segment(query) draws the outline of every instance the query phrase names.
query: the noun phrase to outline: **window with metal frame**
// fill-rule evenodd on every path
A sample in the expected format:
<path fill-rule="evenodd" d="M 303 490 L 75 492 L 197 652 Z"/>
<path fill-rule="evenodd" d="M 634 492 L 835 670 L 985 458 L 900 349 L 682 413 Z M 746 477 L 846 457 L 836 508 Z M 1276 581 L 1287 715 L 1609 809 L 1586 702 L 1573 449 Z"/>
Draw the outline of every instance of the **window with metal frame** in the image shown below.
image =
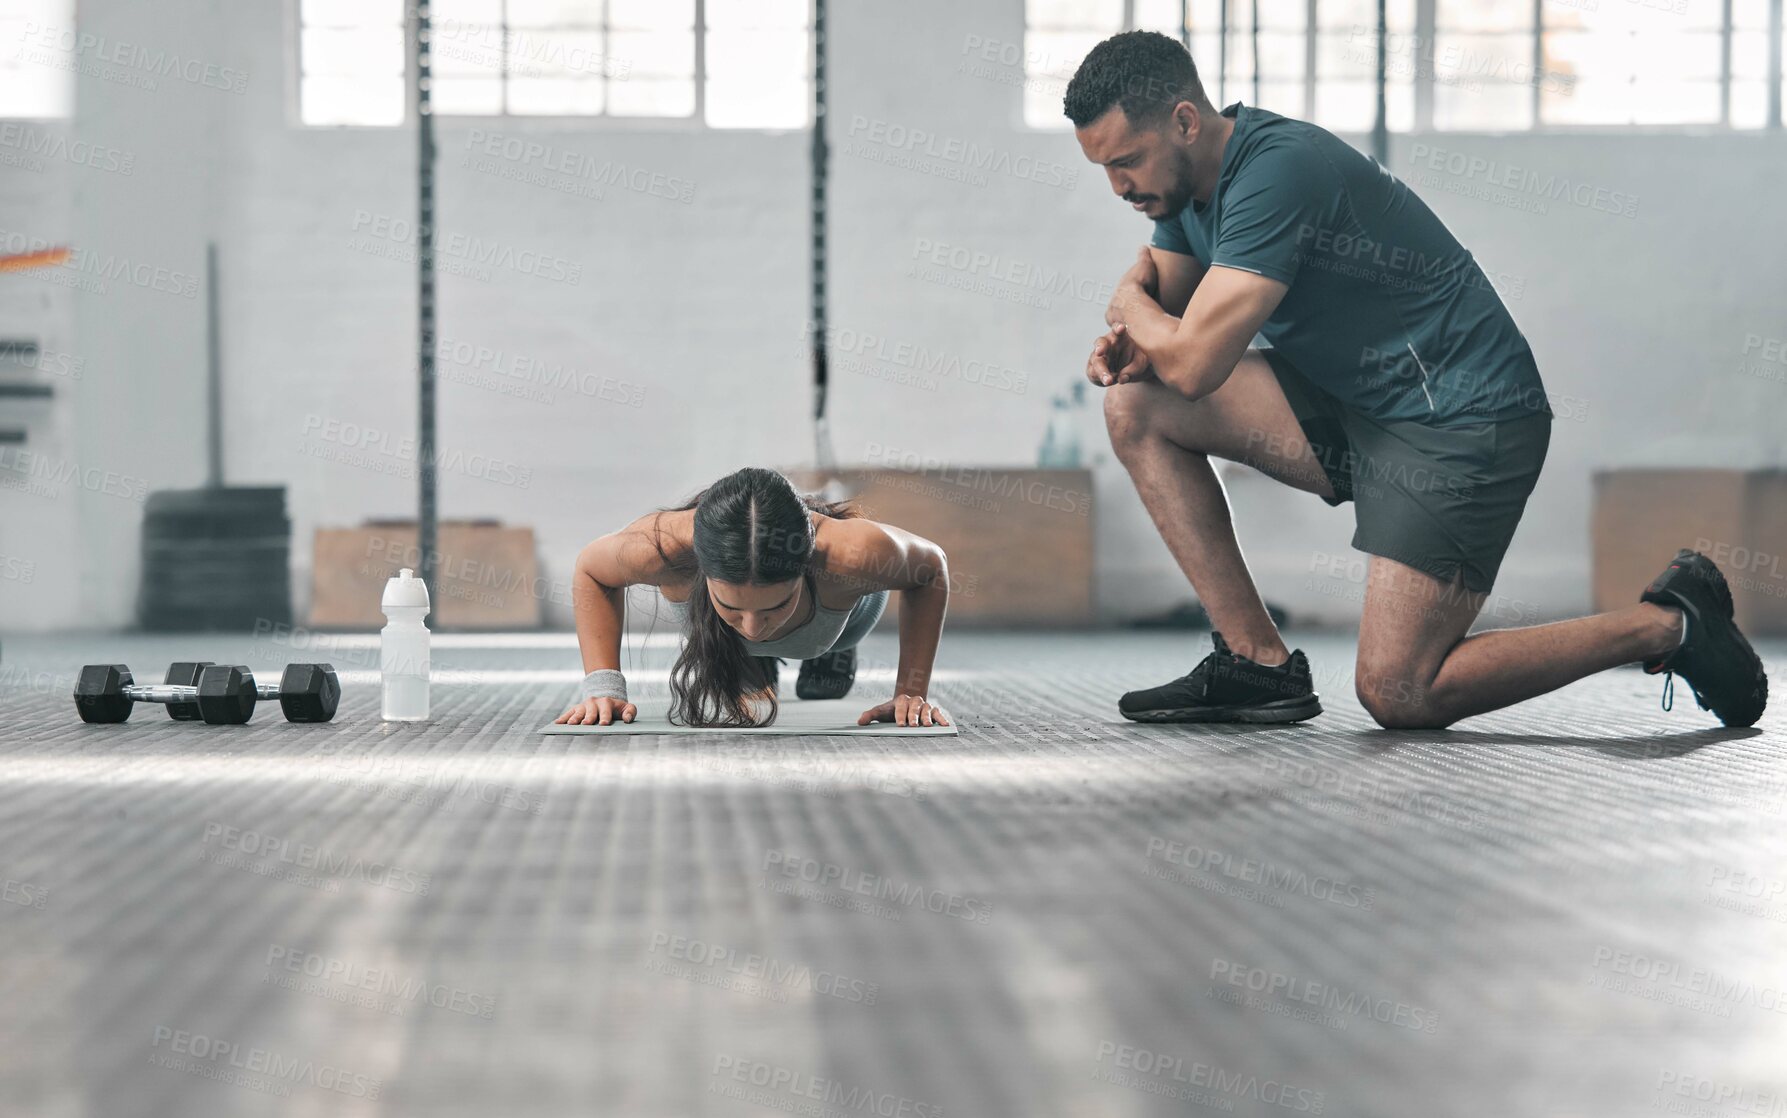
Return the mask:
<path fill-rule="evenodd" d="M 795 129 L 807 126 L 810 117 L 812 0 L 432 0 L 431 91 L 437 115 L 631 118 L 698 123 L 712 128 Z M 300 117 L 305 124 L 395 125 L 405 114 L 404 7 L 402 0 L 300 0 Z"/>

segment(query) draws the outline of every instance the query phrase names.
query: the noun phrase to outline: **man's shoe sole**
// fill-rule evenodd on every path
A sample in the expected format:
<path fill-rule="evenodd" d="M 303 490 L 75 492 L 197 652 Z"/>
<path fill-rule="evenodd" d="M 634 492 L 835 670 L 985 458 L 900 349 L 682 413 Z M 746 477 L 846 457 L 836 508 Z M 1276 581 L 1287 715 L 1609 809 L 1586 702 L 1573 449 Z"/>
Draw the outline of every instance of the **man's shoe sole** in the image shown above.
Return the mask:
<path fill-rule="evenodd" d="M 1324 713 L 1318 696 L 1312 694 L 1261 704 L 1226 707 L 1165 708 L 1135 713 L 1120 710 L 1124 717 L 1133 721 L 1148 723 L 1200 723 L 1223 722 L 1254 723 L 1287 723 L 1301 721 Z"/>

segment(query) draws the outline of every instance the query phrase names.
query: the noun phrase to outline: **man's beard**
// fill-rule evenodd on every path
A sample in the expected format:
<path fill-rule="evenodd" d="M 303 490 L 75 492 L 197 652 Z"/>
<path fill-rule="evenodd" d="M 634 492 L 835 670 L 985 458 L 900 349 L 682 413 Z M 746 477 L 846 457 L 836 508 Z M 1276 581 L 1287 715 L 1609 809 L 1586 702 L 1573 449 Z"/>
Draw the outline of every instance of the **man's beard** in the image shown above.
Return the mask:
<path fill-rule="evenodd" d="M 1164 212 L 1157 220 L 1171 220 L 1176 218 L 1193 202 L 1192 175 L 1192 161 L 1190 152 L 1186 151 L 1177 162 L 1175 180 L 1169 189 L 1160 196 Z"/>
<path fill-rule="evenodd" d="M 1152 209 L 1158 207 L 1159 213 L 1151 212 L 1147 214 L 1154 221 L 1165 221 L 1175 219 L 1193 200 L 1189 154 L 1184 159 L 1180 160 L 1173 183 L 1161 194 L 1124 194 L 1123 200 L 1132 204 L 1142 204 Z"/>

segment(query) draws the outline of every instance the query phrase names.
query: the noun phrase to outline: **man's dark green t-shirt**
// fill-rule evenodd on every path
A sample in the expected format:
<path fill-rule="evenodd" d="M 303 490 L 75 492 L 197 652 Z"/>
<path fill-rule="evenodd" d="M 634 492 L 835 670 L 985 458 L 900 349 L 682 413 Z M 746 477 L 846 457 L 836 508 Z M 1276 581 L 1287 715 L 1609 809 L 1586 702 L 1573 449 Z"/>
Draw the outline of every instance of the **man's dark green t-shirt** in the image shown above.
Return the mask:
<path fill-rule="evenodd" d="M 1309 380 L 1350 408 L 1380 421 L 1403 420 L 1441 427 L 1552 413 L 1531 349 L 1481 268 L 1433 212 L 1396 176 L 1321 127 L 1237 103 L 1222 111 L 1234 120 L 1215 189 L 1208 203 L 1193 202 L 1176 216 L 1155 223 L 1154 247 L 1194 257 L 1204 264 L 1254 272 L 1285 283 L 1290 288 L 1259 333 Z"/>

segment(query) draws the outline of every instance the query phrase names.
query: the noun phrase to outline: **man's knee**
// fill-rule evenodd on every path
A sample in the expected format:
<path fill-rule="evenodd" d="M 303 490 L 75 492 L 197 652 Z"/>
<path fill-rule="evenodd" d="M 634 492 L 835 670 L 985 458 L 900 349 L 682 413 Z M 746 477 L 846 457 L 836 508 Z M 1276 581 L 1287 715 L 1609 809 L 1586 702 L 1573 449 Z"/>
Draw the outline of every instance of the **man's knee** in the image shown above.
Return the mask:
<path fill-rule="evenodd" d="M 1443 729 L 1452 721 L 1440 708 L 1430 684 L 1415 678 L 1404 666 L 1390 663 L 1370 663 L 1362 658 L 1355 667 L 1355 692 L 1359 702 L 1378 725 L 1387 729 Z"/>
<path fill-rule="evenodd" d="M 1139 443 L 1148 436 L 1150 409 L 1147 405 L 1148 386 L 1139 382 L 1108 387 L 1104 396 L 1104 413 L 1106 425 L 1113 447 L 1119 450 Z"/>

